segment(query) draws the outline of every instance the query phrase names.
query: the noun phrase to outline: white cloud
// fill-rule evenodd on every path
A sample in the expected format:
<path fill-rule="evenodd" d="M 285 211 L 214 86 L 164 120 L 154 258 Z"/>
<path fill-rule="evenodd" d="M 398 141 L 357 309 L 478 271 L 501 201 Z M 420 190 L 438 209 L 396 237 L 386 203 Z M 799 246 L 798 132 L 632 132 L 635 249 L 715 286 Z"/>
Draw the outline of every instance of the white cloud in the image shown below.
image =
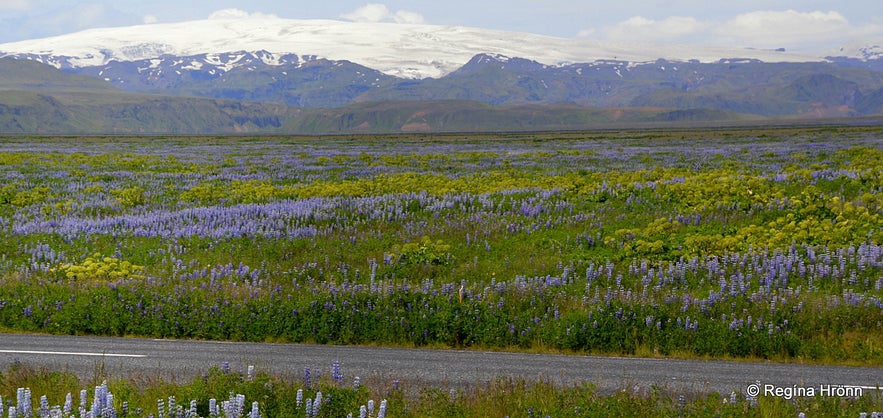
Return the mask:
<path fill-rule="evenodd" d="M 65 4 L 70 2 L 51 1 L 52 7 L 44 7 L 42 3 L 49 3 L 33 0 L 28 1 L 33 6 L 20 16 L 7 19 L 0 31 L 0 35 L 8 40 L 14 40 L 33 39 L 64 34 L 91 28 L 138 24 L 143 21 L 142 17 L 123 12 L 110 5 L 94 1 L 88 2 L 84 1 L 73 5 Z M 3 4 L 8 7 L 9 2 Z"/>
<path fill-rule="evenodd" d="M 0 11 L 21 11 L 29 9 L 31 5 L 29 0 L 0 0 Z"/>
<path fill-rule="evenodd" d="M 577 37 L 583 38 L 587 38 L 596 37 L 598 32 L 597 30 L 593 28 L 588 28 L 590 29 L 584 29 L 580 30 L 577 34 Z"/>
<path fill-rule="evenodd" d="M 380 22 L 390 18 L 391 13 L 385 4 L 370 3 L 351 12 L 341 15 L 341 18 L 357 22 Z"/>
<path fill-rule="evenodd" d="M 770 48 L 783 45 L 795 45 L 819 42 L 826 42 L 848 36 L 855 30 L 844 16 L 834 11 L 824 12 L 820 11 L 806 12 L 800 12 L 793 10 L 784 11 L 758 11 L 738 15 L 715 30 L 715 34 L 726 41 L 740 42 L 749 46 L 765 48 Z"/>
<path fill-rule="evenodd" d="M 341 19 L 357 22 L 384 22 L 407 23 L 423 23 L 424 19 L 422 15 L 414 12 L 399 10 L 393 14 L 385 4 L 374 3 L 370 3 L 351 12 L 340 15 Z"/>
<path fill-rule="evenodd" d="M 271 14 L 266 14 L 257 12 L 251 13 L 240 9 L 232 8 L 216 10 L 207 17 L 211 20 L 220 19 L 233 20 L 255 18 L 277 18 L 278 16 Z"/>
<path fill-rule="evenodd" d="M 43 24 L 57 29 L 62 33 L 75 30 L 80 30 L 93 27 L 108 26 L 110 22 L 117 20 L 121 17 L 120 13 L 114 9 L 98 3 L 83 3 L 70 8 L 56 11 L 43 17 L 44 21 Z"/>
<path fill-rule="evenodd" d="M 616 24 L 599 29 L 591 28 L 580 31 L 578 37 L 595 37 L 606 40 L 675 43 L 685 43 L 760 48 L 780 48 L 803 50 L 822 50 L 838 46 L 851 39 L 883 37 L 883 22 L 868 23 L 862 26 L 853 25 L 841 13 L 834 11 L 817 11 L 803 12 L 792 10 L 778 11 L 757 11 L 740 14 L 722 21 L 700 20 L 693 17 L 674 16 L 659 20 L 636 16 Z"/>
<path fill-rule="evenodd" d="M 144 24 L 154 24 L 159 22 L 159 20 L 155 15 L 151 15 L 149 14 L 144 16 L 142 20 Z"/>
<path fill-rule="evenodd" d="M 424 17 L 420 14 L 412 12 L 399 10 L 401 11 L 397 11 L 393 17 L 393 20 L 397 23 L 419 24 L 424 23 Z"/>
<path fill-rule="evenodd" d="M 662 20 L 652 20 L 638 15 L 613 26 L 604 28 L 603 33 L 606 38 L 619 40 L 642 41 L 660 41 L 671 42 L 681 40 L 707 30 L 709 23 L 702 22 L 692 17 L 673 16 Z M 584 30 L 581 34 L 586 35 Z"/>

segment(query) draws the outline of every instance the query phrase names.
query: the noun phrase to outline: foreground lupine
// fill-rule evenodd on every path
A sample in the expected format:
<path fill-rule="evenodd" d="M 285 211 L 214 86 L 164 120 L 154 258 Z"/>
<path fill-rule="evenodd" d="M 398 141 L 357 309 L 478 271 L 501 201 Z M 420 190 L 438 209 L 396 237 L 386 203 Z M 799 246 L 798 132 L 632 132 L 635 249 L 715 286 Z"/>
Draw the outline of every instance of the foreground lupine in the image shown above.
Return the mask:
<path fill-rule="evenodd" d="M 95 387 L 92 403 L 88 403 L 88 391 L 82 390 L 80 394 L 80 406 L 74 411 L 71 393 L 67 393 L 64 405 L 56 405 L 50 406 L 46 395 L 41 396 L 39 406 L 35 411 L 32 404 L 30 388 L 18 388 L 17 404 L 8 406 L 8 412 L 5 417 L 12 418 L 110 418 L 131 416 L 138 417 L 196 418 L 200 417 L 197 412 L 197 400 L 192 400 L 187 409 L 176 403 L 174 395 L 167 398 L 167 402 L 161 398 L 156 401 L 157 408 L 156 413 L 146 413 L 139 411 L 129 411 L 126 401 L 119 402 L 119 409 L 112 394 L 105 383 Z M 218 410 L 217 401 L 213 398 L 209 399 L 209 411 L 207 417 L 226 418 L 260 418 L 259 405 L 254 402 L 248 415 L 243 415 L 245 398 L 242 394 L 236 395 L 231 394 L 230 399 L 222 402 L 223 408 Z M 0 408 L 5 404 L 0 396 Z M 0 417 L 4 417 L 1 411 Z"/>
<path fill-rule="evenodd" d="M 0 388 L 13 386 L 20 379 L 55 390 L 35 401 L 29 388 L 18 388 L 12 398 L 0 398 L 0 418 L 84 418 L 88 417 L 219 418 L 224 417 L 257 418 L 262 416 L 283 417 L 355 417 L 372 418 L 424 416 L 452 417 L 473 416 L 645 416 L 652 415 L 694 417 L 715 416 L 807 416 L 804 411 L 811 411 L 811 415 L 874 417 L 883 416 L 878 410 L 883 404 L 879 396 L 870 394 L 856 398 L 796 397 L 787 400 L 773 397 L 744 397 L 735 393 L 725 396 L 714 394 L 684 394 L 670 393 L 661 388 L 635 385 L 607 395 L 597 394 L 590 384 L 557 385 L 503 379 L 457 390 L 425 387 L 414 387 L 404 390 L 375 381 L 376 388 L 352 388 L 332 378 L 314 381 L 315 390 L 303 388 L 302 382 L 271 376 L 251 368 L 253 374 L 232 372 L 216 368 L 187 384 L 142 380 L 138 386 L 131 386 L 134 381 L 116 380 L 99 384 L 92 391 L 80 390 L 79 405 L 75 405 L 71 391 L 62 396 L 59 391 L 67 377 L 58 373 L 48 373 L 19 364 L 0 376 Z M 185 404 L 179 403 L 177 393 L 204 393 L 228 392 L 227 398 L 194 399 Z M 307 402 L 295 404 L 291 398 L 295 391 L 302 396 L 308 396 Z M 169 394 L 158 399 L 149 399 L 159 389 Z M 379 391 L 386 394 L 378 403 L 370 395 Z M 64 397 L 64 405 L 51 405 L 50 400 Z M 127 398 L 116 396 L 117 391 L 128 394 Z"/>
<path fill-rule="evenodd" d="M 34 402 L 30 388 L 17 388 L 15 403 L 9 402 L 8 407 L 0 395 L 0 418 L 103 418 L 126 417 L 201 418 L 200 409 L 206 418 L 258 418 L 262 417 L 260 402 L 251 401 L 250 409 L 245 395 L 231 392 L 227 400 L 208 399 L 207 404 L 201 405 L 200 400 L 192 399 L 186 407 L 178 402 L 174 395 L 155 400 L 156 410 L 129 410 L 128 401 L 115 398 L 114 394 L 110 391 L 106 380 L 95 388 L 90 402 L 88 390 L 81 390 L 79 394 L 79 407 L 75 408 L 71 392 L 66 393 L 64 405 L 50 405 L 47 395 L 40 396 L 38 407 L 34 409 Z M 316 391 L 314 398 L 307 399 L 305 404 L 301 403 L 303 396 L 303 389 L 297 389 L 297 407 L 283 414 L 297 416 L 303 404 L 303 416 L 315 418 L 322 416 L 322 407 L 341 408 L 340 404 L 335 404 L 330 397 L 323 397 L 321 390 Z M 259 380 L 270 382 L 265 374 L 258 375 L 253 365 L 248 366 L 245 376 L 232 375 L 227 362 L 222 367 L 212 370 L 208 375 L 223 376 L 226 381 L 241 379 L 239 383 L 246 384 Z M 371 418 L 382 418 L 386 416 L 387 400 L 383 398 L 376 416 L 374 412 L 374 400 L 368 401 Z M 330 388 L 341 388 L 342 382 L 338 380 L 332 380 Z M 335 361 L 331 368 L 341 374 L 340 362 Z M 354 388 L 352 394 L 358 394 L 360 389 Z M 4 383 L 0 373 L 0 386 Z M 315 375 L 320 375 L 318 368 Z"/>

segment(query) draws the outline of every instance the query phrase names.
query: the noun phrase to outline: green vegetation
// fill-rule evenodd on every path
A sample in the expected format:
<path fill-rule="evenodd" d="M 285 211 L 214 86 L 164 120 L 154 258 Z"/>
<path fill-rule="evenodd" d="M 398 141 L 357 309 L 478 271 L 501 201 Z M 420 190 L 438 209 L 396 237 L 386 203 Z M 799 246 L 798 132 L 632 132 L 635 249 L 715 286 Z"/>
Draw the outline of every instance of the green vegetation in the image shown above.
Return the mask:
<path fill-rule="evenodd" d="M 27 134 L 110 134 L 114 135 L 372 132 L 481 132 L 554 130 L 647 125 L 651 126 L 765 123 L 767 119 L 794 120 L 871 116 L 883 113 L 883 72 L 819 62 L 801 63 L 722 62 L 710 63 L 661 61 L 631 66 L 622 61 L 550 67 L 516 57 L 504 63 L 491 56 L 477 57 L 463 68 L 439 79 L 403 80 L 352 63 L 316 60 L 307 65 L 249 66 L 216 72 L 207 68 L 134 71 L 130 63 L 112 63 L 98 67 L 71 69 L 94 77 L 70 74 L 35 62 L 5 58 L 0 65 L 0 132 Z"/>
<path fill-rule="evenodd" d="M 0 188 L 0 321 L 2 329 L 33 332 L 230 340 L 446 347 L 703 358 L 730 358 L 846 364 L 883 365 L 883 204 L 883 131 L 877 127 L 817 127 L 665 131 L 277 138 L 89 138 L 5 139 L 0 154 L 0 166 L 7 181 Z M 539 385 L 523 393 L 527 399 L 546 389 Z M 663 402 L 651 395 L 627 402 Z M 594 404 L 560 403 L 590 410 Z"/>
<path fill-rule="evenodd" d="M 360 103 L 333 109 L 305 109 L 302 113 L 288 121 L 283 128 L 284 132 L 470 132 L 509 130 L 576 129 L 624 124 L 643 124 L 731 122 L 750 120 L 761 121 L 762 117 L 743 115 L 727 111 L 701 109 L 675 110 L 671 108 L 611 108 L 569 105 L 543 104 L 528 104 L 492 106 L 481 102 L 461 100 L 435 100 L 431 101 L 401 101 Z"/>
<path fill-rule="evenodd" d="M 883 408 L 879 396 L 870 394 L 857 398 L 815 397 L 796 397 L 788 400 L 774 397 L 747 398 L 736 394 L 709 394 L 673 396 L 660 388 L 635 386 L 610 394 L 599 393 L 589 384 L 562 387 L 540 382 L 534 383 L 503 378 L 485 382 L 466 388 L 427 388 L 411 387 L 398 381 L 378 382 L 372 386 L 355 384 L 353 377 L 341 375 L 336 379 L 326 369 L 321 380 L 287 380 L 260 372 L 249 374 L 214 368 L 203 376 L 188 382 L 163 382 L 144 376 L 106 381 L 100 372 L 89 382 L 81 382 L 70 374 L 18 366 L 0 374 L 0 398 L 15 400 L 18 388 L 28 388 L 32 397 L 46 396 L 48 407 L 63 412 L 66 394 L 79 393 L 81 386 L 95 387 L 98 395 L 88 394 L 86 411 L 94 410 L 93 398 L 100 398 L 103 389 L 114 395 L 112 408 L 117 416 L 139 417 L 154 416 L 213 416 L 210 401 L 214 399 L 220 410 L 221 401 L 228 399 L 234 403 L 240 395 L 245 413 L 221 415 L 228 417 L 244 417 L 258 403 L 259 416 L 279 418 L 296 417 L 331 417 L 360 416 L 360 409 L 369 417 L 547 417 L 623 416 L 732 417 L 795 417 L 802 412 L 812 416 L 858 416 Z M 322 399 L 321 407 L 314 409 L 307 405 L 317 398 Z M 78 396 L 73 396 L 72 409 L 75 413 L 80 404 Z M 40 417 L 40 403 L 32 401 L 32 410 Z M 197 415 L 184 415 L 192 409 Z M 22 406 L 11 401 L 6 405 Z"/>
<path fill-rule="evenodd" d="M 124 279 L 142 279 L 145 278 L 137 273 L 143 270 L 143 266 L 134 265 L 127 261 L 122 261 L 114 257 L 103 257 L 97 253 L 91 257 L 87 257 L 82 263 L 74 264 L 63 264 L 56 270 L 70 280 L 80 282 L 117 280 Z"/>

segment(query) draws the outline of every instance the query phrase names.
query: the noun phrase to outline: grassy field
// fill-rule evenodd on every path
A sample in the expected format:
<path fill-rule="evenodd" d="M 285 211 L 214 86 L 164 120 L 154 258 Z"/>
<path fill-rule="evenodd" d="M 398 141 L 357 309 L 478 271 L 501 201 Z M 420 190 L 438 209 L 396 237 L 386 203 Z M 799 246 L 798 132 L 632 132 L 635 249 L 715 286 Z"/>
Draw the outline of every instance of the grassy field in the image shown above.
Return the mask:
<path fill-rule="evenodd" d="M 16 366 L 0 374 L 0 388 L 8 415 L 0 412 L 1 417 L 104 417 L 108 416 L 149 417 L 438 417 L 608 417 L 658 416 L 665 417 L 798 417 L 802 412 L 806 416 L 871 416 L 883 408 L 883 403 L 878 395 L 869 393 L 861 397 L 746 397 L 741 394 L 673 394 L 656 387 L 632 386 L 613 394 L 599 394 L 590 383 L 565 386 L 501 378 L 493 381 L 479 382 L 467 389 L 423 388 L 415 392 L 397 380 L 389 382 L 367 381 L 362 383 L 333 364 L 295 376 L 273 376 L 260 371 L 230 370 L 220 366 L 207 371 L 203 376 L 188 382 L 164 382 L 142 376 L 106 381 L 99 370 L 91 380 L 79 381 L 74 375 L 32 367 Z"/>
<path fill-rule="evenodd" d="M 883 365 L 883 229 L 883 127 L 810 127 L 518 134 L 229 138 L 4 138 L 0 144 L 0 327 L 12 331 L 230 340 L 445 347 L 708 358 L 764 359 L 817 363 Z M 599 398 L 586 388 L 552 388 L 521 384 L 521 390 L 485 388 L 523 397 L 522 407 L 536 399 L 556 406 L 544 415 L 564 416 L 564 408 L 652 408 L 664 401 L 674 416 L 687 404 L 648 393 Z M 443 404 L 453 410 L 436 416 L 481 415 L 486 393 L 453 398 L 431 391 L 407 413 Z M 743 415 L 720 398 L 687 402 L 710 414 Z M 367 400 L 362 392 L 345 392 L 333 398 L 353 397 L 347 408 Z M 739 405 L 757 414 L 768 400 L 742 401 Z M 863 408 L 864 399 L 844 407 L 817 403 L 813 408 Z M 390 398 L 390 410 L 406 407 Z M 0 382 L 15 382 L 12 370 Z M 799 402 L 780 406 L 796 412 Z M 279 381 L 272 390 L 293 384 Z M 527 406 L 510 415 L 524 416 Z"/>

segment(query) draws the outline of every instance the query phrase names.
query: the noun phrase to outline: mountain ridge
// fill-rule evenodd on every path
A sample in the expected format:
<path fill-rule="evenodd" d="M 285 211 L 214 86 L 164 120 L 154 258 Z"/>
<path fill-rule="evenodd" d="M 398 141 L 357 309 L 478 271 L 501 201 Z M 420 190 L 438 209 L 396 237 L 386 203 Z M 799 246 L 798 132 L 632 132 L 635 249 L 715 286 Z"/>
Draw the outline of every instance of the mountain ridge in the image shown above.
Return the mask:
<path fill-rule="evenodd" d="M 108 83 L 87 77 L 69 74 L 43 64 L 6 58 L 0 61 L 0 134 L 81 135 L 97 134 L 106 135 L 172 134 L 177 135 L 266 133 L 276 134 L 346 132 L 515 131 L 546 129 L 581 129 L 618 124 L 657 124 L 717 121 L 728 122 L 758 118 L 714 110 L 684 110 L 653 108 L 602 108 L 569 104 L 549 105 L 527 104 L 499 106 L 468 100 L 387 101 L 356 103 L 334 108 L 299 109 L 277 104 L 247 102 L 225 99 L 201 98 L 125 92 L 114 88 Z M 101 88 L 81 89 L 83 81 L 98 84 Z M 40 84 L 39 88 L 15 87 L 21 81 L 25 85 Z M 38 83 L 48 79 L 53 83 Z"/>
<path fill-rule="evenodd" d="M 646 107 L 618 108 L 609 107 L 605 108 L 565 104 L 551 105 L 524 104 L 497 106 L 479 102 L 462 100 L 433 100 L 429 101 L 388 101 L 359 103 L 335 109 L 306 109 L 283 125 L 283 131 L 294 132 L 338 133 L 348 132 L 365 133 L 388 132 L 463 132 L 569 130 L 628 125 L 653 125 L 706 123 L 711 122 L 730 123 L 761 120 L 756 117 L 736 114 L 732 112 L 704 109 L 690 109 L 682 110 Z"/>
<path fill-rule="evenodd" d="M 15 131 L 47 130 L 192 133 L 207 132 L 379 131 L 549 129 L 625 123 L 666 123 L 864 116 L 883 113 L 883 50 L 878 43 L 854 43 L 823 57 L 783 51 L 642 44 L 607 44 L 595 41 L 461 27 L 406 24 L 292 20 L 265 18 L 219 19 L 180 23 L 91 30 L 50 38 L 0 45 L 0 91 L 0 129 Z M 41 124 L 40 111 L 47 115 Z"/>
<path fill-rule="evenodd" d="M 266 64 L 268 53 L 239 51 L 225 54 L 202 54 L 188 57 L 170 56 L 132 62 L 112 62 L 105 65 L 65 70 L 74 73 L 101 78 L 126 91 L 274 103 L 303 108 L 328 108 L 363 102 L 389 100 L 474 100 L 494 105 L 567 103 L 590 106 L 609 106 L 706 107 L 693 104 L 686 106 L 671 100 L 672 96 L 695 101 L 695 97 L 730 95 L 737 97 L 749 92 L 770 102 L 768 106 L 719 107 L 719 102 L 712 106 L 725 110 L 769 116 L 783 115 L 776 109 L 802 111 L 795 106 L 781 106 L 781 98 L 758 91 L 780 89 L 802 77 L 825 75 L 856 82 L 858 90 L 868 93 L 883 87 L 883 71 L 826 62 L 792 63 L 767 63 L 755 60 L 724 59 L 715 63 L 658 61 L 643 64 L 612 60 L 554 66 L 519 57 L 509 57 L 498 54 L 477 54 L 463 66 L 441 78 L 411 79 L 396 78 L 351 61 L 333 61 L 312 56 L 273 56 L 273 64 Z"/>

